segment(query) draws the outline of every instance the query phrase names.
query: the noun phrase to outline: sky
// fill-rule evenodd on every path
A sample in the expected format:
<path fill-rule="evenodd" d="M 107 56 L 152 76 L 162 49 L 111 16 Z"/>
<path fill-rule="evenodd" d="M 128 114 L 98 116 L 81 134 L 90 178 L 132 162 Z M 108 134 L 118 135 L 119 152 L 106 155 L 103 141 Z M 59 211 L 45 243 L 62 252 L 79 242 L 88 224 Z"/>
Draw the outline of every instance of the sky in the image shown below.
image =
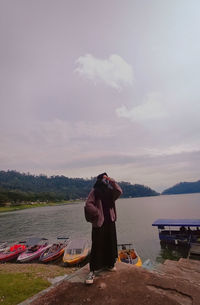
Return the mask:
<path fill-rule="evenodd" d="M 181 181 L 196 181 L 200 179 L 200 21 L 200 0 L 57 0 L 0 0 L 0 170 L 15 170 L 27 173 L 89 178 L 105 171 L 116 180 L 146 185 L 159 192 Z"/>

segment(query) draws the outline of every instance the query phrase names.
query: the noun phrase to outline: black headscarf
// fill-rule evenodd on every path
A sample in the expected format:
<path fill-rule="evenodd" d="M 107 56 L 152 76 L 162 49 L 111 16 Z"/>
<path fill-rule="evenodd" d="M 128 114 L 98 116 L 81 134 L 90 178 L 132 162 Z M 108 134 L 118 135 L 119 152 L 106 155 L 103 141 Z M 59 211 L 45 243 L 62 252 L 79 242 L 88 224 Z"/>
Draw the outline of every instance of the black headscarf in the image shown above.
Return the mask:
<path fill-rule="evenodd" d="M 94 188 L 101 187 L 103 185 L 104 185 L 102 181 L 103 177 L 105 176 L 109 177 L 108 176 L 106 172 L 103 173 L 98 175 L 97 178 L 97 179 L 94 185 Z"/>
<path fill-rule="evenodd" d="M 100 174 L 97 176 L 97 180 L 95 184 L 94 183 L 95 197 L 103 201 L 108 206 L 111 208 L 114 207 L 113 193 L 111 189 L 104 183 L 103 184 L 102 180 L 105 175 L 108 177 L 107 173 L 103 172 L 105 173 Z"/>

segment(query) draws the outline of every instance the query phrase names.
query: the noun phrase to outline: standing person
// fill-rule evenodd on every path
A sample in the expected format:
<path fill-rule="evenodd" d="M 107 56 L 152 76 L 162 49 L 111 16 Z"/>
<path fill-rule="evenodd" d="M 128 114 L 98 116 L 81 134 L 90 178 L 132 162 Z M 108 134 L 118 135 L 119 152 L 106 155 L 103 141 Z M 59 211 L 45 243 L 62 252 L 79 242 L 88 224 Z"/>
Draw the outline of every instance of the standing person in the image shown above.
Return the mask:
<path fill-rule="evenodd" d="M 120 186 L 116 183 L 114 179 L 110 178 L 106 173 L 101 173 L 103 174 L 98 175 L 97 180 L 87 199 L 85 206 L 85 214 L 86 220 L 92 223 L 92 245 L 90 257 L 90 272 L 86 280 L 86 284 L 92 284 L 95 276 L 94 272 L 100 269 L 105 268 L 112 271 L 116 271 L 115 265 L 116 259 L 118 256 L 117 241 L 115 221 L 116 221 L 116 211 L 115 202 L 119 197 L 122 193 Z"/>

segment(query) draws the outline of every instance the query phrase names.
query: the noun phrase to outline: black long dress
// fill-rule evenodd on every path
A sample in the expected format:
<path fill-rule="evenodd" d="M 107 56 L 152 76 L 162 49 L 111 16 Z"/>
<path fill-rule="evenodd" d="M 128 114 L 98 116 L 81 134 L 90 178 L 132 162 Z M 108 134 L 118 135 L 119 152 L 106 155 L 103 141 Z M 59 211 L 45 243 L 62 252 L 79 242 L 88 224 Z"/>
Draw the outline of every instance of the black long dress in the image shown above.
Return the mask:
<path fill-rule="evenodd" d="M 104 222 L 102 226 L 96 228 L 92 227 L 92 247 L 90 257 L 90 271 L 93 271 L 108 267 L 112 268 L 114 265 L 118 256 L 117 244 L 117 240 L 116 227 L 115 222 L 112 221 L 110 217 L 110 207 L 114 207 L 114 202 L 112 199 L 112 193 L 108 191 L 102 193 L 98 188 L 95 192 L 95 196 L 100 197 L 102 204 L 104 216 Z"/>

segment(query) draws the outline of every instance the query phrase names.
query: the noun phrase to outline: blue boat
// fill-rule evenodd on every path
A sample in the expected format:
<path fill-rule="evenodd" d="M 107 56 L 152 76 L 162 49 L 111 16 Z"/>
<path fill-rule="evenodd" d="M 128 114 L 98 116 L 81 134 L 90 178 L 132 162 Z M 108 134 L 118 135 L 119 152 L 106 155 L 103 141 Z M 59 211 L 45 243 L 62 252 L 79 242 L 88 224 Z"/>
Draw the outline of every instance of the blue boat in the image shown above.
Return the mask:
<path fill-rule="evenodd" d="M 157 227 L 159 231 L 159 236 L 161 244 L 165 245 L 166 244 L 170 244 L 180 246 L 190 246 L 192 242 L 193 243 L 200 243 L 200 219 L 158 219 L 151 225 Z"/>

